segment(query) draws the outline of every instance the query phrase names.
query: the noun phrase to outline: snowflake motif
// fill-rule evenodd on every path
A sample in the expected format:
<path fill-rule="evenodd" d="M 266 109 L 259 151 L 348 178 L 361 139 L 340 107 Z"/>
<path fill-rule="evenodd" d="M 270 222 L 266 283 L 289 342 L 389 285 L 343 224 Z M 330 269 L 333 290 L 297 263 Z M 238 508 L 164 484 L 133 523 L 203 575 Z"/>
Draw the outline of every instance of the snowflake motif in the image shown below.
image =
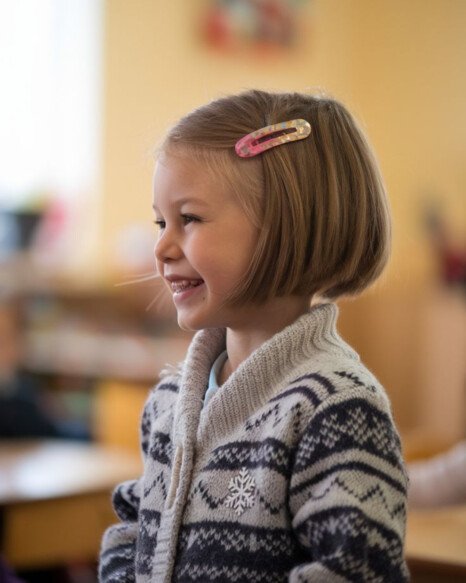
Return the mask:
<path fill-rule="evenodd" d="M 230 493 L 225 502 L 225 506 L 233 509 L 239 517 L 246 509 L 252 507 L 254 503 L 255 491 L 255 482 L 253 478 L 249 473 L 246 468 L 243 467 L 238 476 L 230 480 L 228 488 Z"/>

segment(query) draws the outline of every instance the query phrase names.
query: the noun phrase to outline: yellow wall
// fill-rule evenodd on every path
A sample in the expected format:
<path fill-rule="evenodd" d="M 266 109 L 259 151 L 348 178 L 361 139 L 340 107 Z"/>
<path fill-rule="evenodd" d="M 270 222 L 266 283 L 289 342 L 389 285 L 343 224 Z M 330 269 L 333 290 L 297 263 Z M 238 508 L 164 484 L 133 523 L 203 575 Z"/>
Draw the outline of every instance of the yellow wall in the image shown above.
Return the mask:
<path fill-rule="evenodd" d="M 424 198 L 428 196 L 441 197 L 449 220 L 457 237 L 462 235 L 464 242 L 466 230 L 466 166 L 464 162 L 466 149 L 466 77 L 464 73 L 466 60 L 466 3 L 462 0 L 412 0 L 408 1 L 357 0 L 354 4 L 355 35 L 353 49 L 358 64 L 352 83 L 358 110 L 361 114 L 380 158 L 391 197 L 395 219 L 394 258 L 390 272 L 390 282 L 403 288 L 425 282 L 431 268 L 429 250 L 426 246 L 420 217 Z"/>

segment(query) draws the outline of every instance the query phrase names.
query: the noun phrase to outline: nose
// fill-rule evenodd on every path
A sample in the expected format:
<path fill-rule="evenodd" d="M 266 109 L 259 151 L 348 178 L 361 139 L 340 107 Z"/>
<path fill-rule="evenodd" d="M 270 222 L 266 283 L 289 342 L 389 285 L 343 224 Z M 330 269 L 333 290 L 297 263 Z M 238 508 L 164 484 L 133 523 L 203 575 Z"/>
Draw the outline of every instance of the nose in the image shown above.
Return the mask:
<path fill-rule="evenodd" d="M 154 248 L 154 252 L 156 260 L 165 263 L 178 259 L 182 256 L 182 252 L 176 237 L 172 230 L 165 228 L 160 234 Z"/>

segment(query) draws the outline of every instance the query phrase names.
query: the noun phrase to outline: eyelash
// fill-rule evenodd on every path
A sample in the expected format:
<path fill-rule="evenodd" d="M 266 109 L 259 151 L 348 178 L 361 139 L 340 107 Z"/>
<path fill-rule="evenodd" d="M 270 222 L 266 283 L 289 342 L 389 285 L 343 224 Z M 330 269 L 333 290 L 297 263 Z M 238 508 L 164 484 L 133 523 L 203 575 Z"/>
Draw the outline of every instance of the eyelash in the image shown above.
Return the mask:
<path fill-rule="evenodd" d="M 180 215 L 184 224 L 184 225 L 188 225 L 189 223 L 196 222 L 201 222 L 200 218 L 190 214 L 184 214 Z M 154 223 L 159 229 L 165 229 L 166 225 L 166 221 L 162 219 L 158 219 L 154 221 Z"/>

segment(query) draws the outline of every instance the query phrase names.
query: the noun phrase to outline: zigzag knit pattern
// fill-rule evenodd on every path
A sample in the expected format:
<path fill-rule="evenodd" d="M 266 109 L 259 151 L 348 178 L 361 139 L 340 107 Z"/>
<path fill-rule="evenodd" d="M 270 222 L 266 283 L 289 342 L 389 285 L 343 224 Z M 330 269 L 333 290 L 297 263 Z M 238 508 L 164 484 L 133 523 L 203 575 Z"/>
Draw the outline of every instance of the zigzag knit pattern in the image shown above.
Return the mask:
<path fill-rule="evenodd" d="M 196 334 L 180 374 L 164 378 L 147 400 L 141 426 L 145 471 L 140 479 L 122 484 L 114 491 L 113 504 L 121 523 L 110 528 L 103 539 L 99 576 L 102 583 L 130 582 L 147 583 L 199 583 L 404 582 L 409 580 L 403 553 L 406 512 L 405 505 L 407 481 L 400 452 L 400 443 L 383 388 L 336 333 L 336 306 L 329 304 L 315 308 L 263 345 L 240 366 L 203 409 L 202 403 L 210 366 L 224 346 L 224 330 L 206 330 Z"/>

